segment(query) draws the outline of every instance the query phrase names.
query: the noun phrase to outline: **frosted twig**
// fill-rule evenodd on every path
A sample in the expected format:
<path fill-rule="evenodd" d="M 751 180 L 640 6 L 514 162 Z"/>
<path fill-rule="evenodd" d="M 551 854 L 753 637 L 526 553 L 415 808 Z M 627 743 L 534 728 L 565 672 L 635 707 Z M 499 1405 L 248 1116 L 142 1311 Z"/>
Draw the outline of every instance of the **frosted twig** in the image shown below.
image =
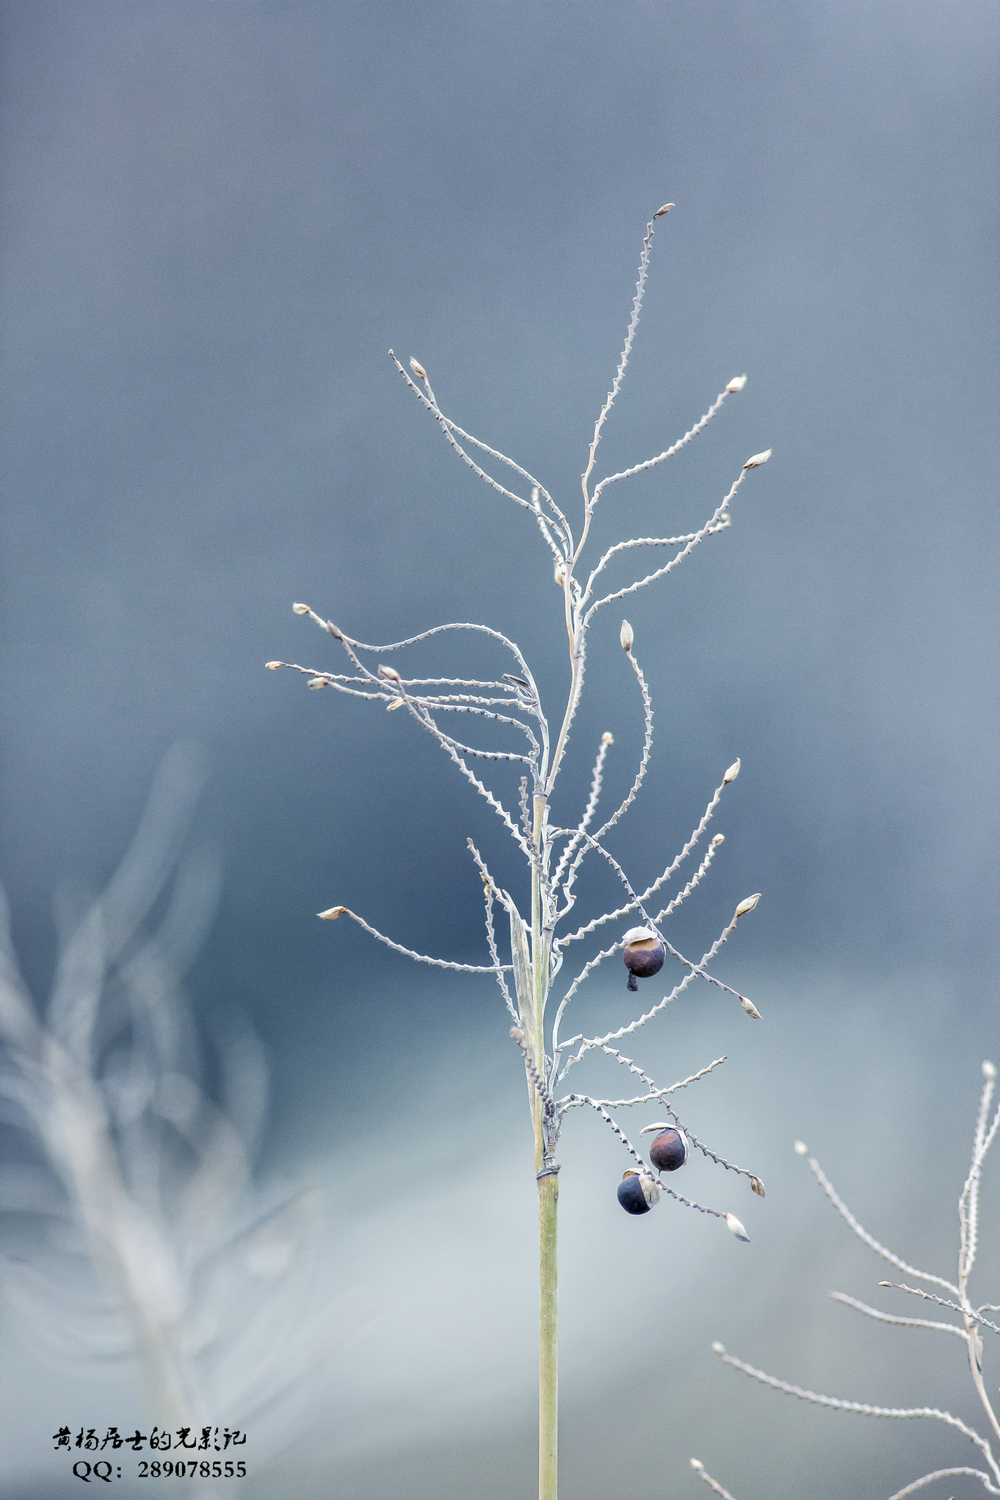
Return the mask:
<path fill-rule="evenodd" d="M 599 1101 L 608 1109 L 630 1107 L 655 1102 L 662 1103 L 668 1096 L 705 1076 L 727 1059 L 723 1056 L 718 1058 L 701 1070 L 665 1089 L 656 1089 L 654 1085 L 646 1094 L 628 1099 Z M 557 1101 L 557 1106 L 561 1113 L 584 1101 L 584 1097 L 573 1094 Z M 613 1055 L 620 1056 L 607 1049 Z"/>
<path fill-rule="evenodd" d="M 700 1460 L 691 1459 L 691 1466 L 703 1481 L 708 1484 L 710 1488 L 724 1500 L 734 1500 L 734 1496 L 708 1474 Z"/>
<path fill-rule="evenodd" d="M 744 468 L 720 504 L 709 519 L 674 556 L 666 565 L 643 578 L 594 602 L 583 618 L 584 628 L 588 627 L 595 613 L 607 604 L 627 596 L 667 575 L 685 559 L 704 538 L 725 529 L 729 524 L 727 516 L 728 509 L 748 471 Z"/>
<path fill-rule="evenodd" d="M 695 539 L 697 532 L 693 532 L 674 536 L 664 537 L 632 538 L 615 544 L 606 551 L 589 575 L 586 586 L 581 594 L 580 603 L 585 605 L 592 595 L 594 581 L 606 568 L 609 563 L 615 556 L 636 548 L 645 547 L 682 546 Z"/>
<path fill-rule="evenodd" d="M 554 522 L 540 516 L 548 525 L 556 525 L 564 538 L 567 550 L 562 555 L 564 559 L 573 553 L 571 528 L 567 519 L 547 489 L 529 473 L 507 456 L 462 429 L 450 419 L 444 418 L 448 426 L 457 436 L 471 443 L 482 451 L 506 464 L 531 485 L 534 493 L 540 495 L 553 511 Z"/>
<path fill-rule="evenodd" d="M 704 965 L 711 960 L 732 929 L 735 918 L 705 954 L 698 965 L 690 968 L 688 973 L 674 988 L 670 993 L 648 1011 L 627 1025 L 600 1038 L 584 1039 L 579 1051 L 569 1059 L 559 1075 L 560 1079 L 566 1076 L 570 1068 L 589 1051 L 630 1034 L 659 1014 L 682 993 L 697 976 L 704 976 Z M 569 997 L 566 996 L 559 1008 L 556 1018 L 557 1026 Z M 603 956 L 607 956 L 616 949 L 611 949 Z"/>
<path fill-rule="evenodd" d="M 947 1332 L 956 1335 L 965 1343 L 967 1336 L 965 1330 L 957 1325 L 943 1322 L 897 1316 L 883 1312 L 840 1292 L 830 1292 L 829 1297 L 853 1308 L 878 1321 L 904 1326 L 919 1327 Z"/>
<path fill-rule="evenodd" d="M 599 846 L 596 841 L 615 825 L 633 802 L 642 784 L 648 767 L 652 744 L 653 721 L 653 709 L 647 685 L 633 647 L 626 653 L 638 681 L 644 708 L 644 741 L 639 766 L 631 788 L 622 803 L 602 825 L 593 839 L 584 832 L 585 824 L 581 824 L 576 832 L 582 845 L 573 859 L 563 884 L 563 894 L 567 902 L 559 916 L 565 915 L 573 904 L 570 894 L 577 873 L 587 848 Z"/>
<path fill-rule="evenodd" d="M 613 737 L 607 731 L 602 737 L 592 775 L 589 798 L 580 822 L 572 833 L 568 842 L 560 857 L 552 882 L 553 889 L 557 891 L 565 867 L 579 843 L 580 838 L 589 826 L 595 813 L 602 785 L 603 770 L 608 750 L 613 742 Z M 553 836 L 557 836 L 557 831 L 553 830 Z"/>
<path fill-rule="evenodd" d="M 655 228 L 655 220 L 672 205 L 666 205 L 648 222 L 641 252 L 638 277 L 631 315 L 619 364 L 611 388 L 595 424 L 594 434 L 588 452 L 588 462 L 582 477 L 582 485 L 588 520 L 597 499 L 596 492 L 592 500 L 588 498 L 588 482 L 596 460 L 596 452 L 601 436 L 601 431 L 620 388 L 628 360 L 638 323 L 648 271 L 651 243 Z"/>
<path fill-rule="evenodd" d="M 429 710 L 422 708 L 418 700 L 407 697 L 407 704 L 412 707 L 414 714 L 445 748 L 454 750 L 459 757 L 470 756 L 477 758 L 501 762 L 516 762 L 535 768 L 536 762 L 533 757 L 515 752 L 485 750 L 466 745 L 445 733 L 435 722 Z M 537 743 L 526 726 L 517 725 L 524 729 L 537 752 L 538 748 Z M 508 724 L 517 722 L 507 719 Z"/>
<path fill-rule="evenodd" d="M 456 971 L 475 973 L 493 974 L 497 971 L 495 965 L 483 966 L 471 965 L 437 958 L 422 954 L 397 943 L 375 928 L 364 919 L 347 907 L 330 909 L 339 915 L 347 915 L 373 937 L 398 953 L 429 965 Z M 508 972 L 513 966 L 504 964 L 501 969 Z"/>
<path fill-rule="evenodd" d="M 714 1349 L 726 1363 L 764 1384 L 809 1402 L 840 1410 L 871 1416 L 897 1418 L 931 1417 L 942 1421 L 960 1431 L 978 1446 L 989 1464 L 996 1479 L 1000 1482 L 1000 1473 L 987 1442 L 969 1426 L 948 1412 L 932 1407 L 889 1408 L 824 1396 L 773 1377 L 728 1354 L 720 1346 Z"/>
<path fill-rule="evenodd" d="M 364 643 L 349 637 L 330 621 L 325 620 L 307 606 L 296 606 L 296 613 L 303 613 L 328 634 L 339 640 L 351 656 L 359 670 L 368 677 L 372 675 L 354 655 L 358 650 L 378 654 L 390 653 L 452 631 L 467 631 L 486 636 L 497 641 L 511 652 L 523 674 L 534 687 L 530 671 L 521 651 L 513 641 L 502 633 L 485 625 L 473 622 L 453 622 L 432 627 L 424 631 L 399 641 L 385 644 Z M 502 686 L 491 682 L 483 686 Z"/>
<path fill-rule="evenodd" d="M 959 1214 L 961 1245 L 959 1265 L 959 1282 L 963 1287 L 972 1269 L 976 1255 L 978 1220 L 978 1191 L 982 1165 L 1000 1124 L 1000 1107 L 996 1112 L 988 1132 L 985 1127 L 995 1084 L 994 1076 L 987 1075 L 983 1088 L 975 1132 L 972 1164 L 959 1200 Z"/>
<path fill-rule="evenodd" d="M 495 887 L 488 870 L 474 845 L 470 839 L 468 844 L 479 866 L 483 878 L 485 907 L 485 922 L 489 948 L 497 981 L 509 1013 L 516 1024 L 521 1020 L 508 989 L 504 974 L 504 968 L 500 962 L 493 923 L 492 910 L 495 897 Z"/>
<path fill-rule="evenodd" d="M 712 817 L 727 782 L 723 781 L 715 791 L 700 820 L 682 849 L 657 879 L 643 893 L 637 900 L 642 904 L 671 877 L 696 846 Z M 573 932 L 561 938 L 561 946 L 580 939 L 608 921 L 617 919 L 635 909 L 633 903 L 597 918 Z"/>
<path fill-rule="evenodd" d="M 979 1478 L 988 1492 L 992 1494 L 1000 1494 L 1000 1490 L 993 1485 L 989 1477 L 982 1471 L 969 1467 L 959 1467 L 941 1469 L 925 1475 L 895 1493 L 889 1500 L 901 1500 L 940 1478 L 966 1475 Z"/>
<path fill-rule="evenodd" d="M 963 1317 L 1000 1334 L 1000 1326 L 983 1317 L 982 1310 L 974 1310 L 957 1302 L 927 1292 L 920 1288 L 910 1287 L 904 1284 L 883 1283 L 887 1286 L 892 1286 L 924 1300 L 928 1300 L 938 1305 L 960 1313 Z"/>
<path fill-rule="evenodd" d="M 490 487 L 523 508 L 533 512 L 534 508 L 529 501 L 509 490 L 486 472 L 468 455 L 454 435 L 455 426 L 441 411 L 427 382 L 427 394 L 419 388 L 390 348 L 389 354 L 406 383 L 439 424 L 447 441 L 470 469 Z"/>
<path fill-rule="evenodd" d="M 924 1272 L 911 1266 L 881 1244 L 870 1235 L 856 1219 L 841 1199 L 823 1172 L 817 1160 L 811 1156 L 807 1159 L 809 1167 L 834 1206 L 859 1238 L 877 1254 L 907 1274 L 916 1276 L 920 1279 L 942 1287 L 958 1296 L 959 1289 L 943 1278 Z"/>
<path fill-rule="evenodd" d="M 608 485 L 650 469 L 674 455 L 699 433 L 719 410 L 730 392 L 728 388 L 717 396 L 716 400 L 698 421 L 678 440 L 665 451 L 653 458 L 640 463 L 625 470 L 607 477 L 595 487 L 593 501 L 594 505 L 603 491 Z"/>

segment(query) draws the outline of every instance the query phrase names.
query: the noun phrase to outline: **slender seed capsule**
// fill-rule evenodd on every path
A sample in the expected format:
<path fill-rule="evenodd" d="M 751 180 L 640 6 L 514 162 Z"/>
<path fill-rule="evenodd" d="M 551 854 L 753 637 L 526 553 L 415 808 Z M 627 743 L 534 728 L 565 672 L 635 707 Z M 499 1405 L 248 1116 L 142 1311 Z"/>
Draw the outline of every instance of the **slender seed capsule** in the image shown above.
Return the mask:
<path fill-rule="evenodd" d="M 623 960 L 629 972 L 627 988 L 633 991 L 637 989 L 637 978 L 653 977 L 662 968 L 665 958 L 665 946 L 651 929 L 644 927 L 636 927 L 628 931 L 624 937 Z"/>

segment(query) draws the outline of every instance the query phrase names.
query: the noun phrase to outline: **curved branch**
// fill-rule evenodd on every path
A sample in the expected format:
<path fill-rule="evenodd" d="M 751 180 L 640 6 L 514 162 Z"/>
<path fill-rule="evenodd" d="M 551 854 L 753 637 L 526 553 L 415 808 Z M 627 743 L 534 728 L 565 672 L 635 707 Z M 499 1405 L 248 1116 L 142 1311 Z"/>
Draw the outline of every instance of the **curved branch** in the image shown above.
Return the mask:
<path fill-rule="evenodd" d="M 414 960 L 433 966 L 456 971 L 487 974 L 496 974 L 496 965 L 479 966 L 439 959 L 409 949 L 386 936 L 349 908 L 343 907 L 329 909 L 338 916 L 347 915 L 373 937 L 395 951 Z M 505 971 L 510 970 L 512 965 L 501 966 Z M 318 915 L 326 917 L 326 912 Z"/>

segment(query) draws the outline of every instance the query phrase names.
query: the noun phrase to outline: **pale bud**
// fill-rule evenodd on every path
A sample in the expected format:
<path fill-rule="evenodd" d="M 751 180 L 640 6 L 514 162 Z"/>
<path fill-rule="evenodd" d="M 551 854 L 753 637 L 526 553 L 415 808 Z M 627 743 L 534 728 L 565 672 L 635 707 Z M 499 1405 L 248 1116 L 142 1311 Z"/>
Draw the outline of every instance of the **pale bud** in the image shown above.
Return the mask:
<path fill-rule="evenodd" d="M 712 1343 L 711 1347 L 712 1351 L 720 1355 L 725 1353 L 725 1347 L 721 1342 L 716 1340 Z"/>
<path fill-rule="evenodd" d="M 389 712 L 396 710 L 404 706 L 404 700 L 400 697 L 395 698 L 387 704 L 386 711 Z"/>
<path fill-rule="evenodd" d="M 309 679 L 307 685 L 310 689 L 317 690 L 324 688 L 327 684 L 326 678 L 321 676 L 317 676 Z"/>
<path fill-rule="evenodd" d="M 394 682 L 401 682 L 401 677 L 397 670 L 389 666 L 381 664 L 378 668 L 378 675 L 382 678 Z"/>
<path fill-rule="evenodd" d="M 878 1284 L 879 1287 L 886 1288 L 891 1288 L 893 1284 L 889 1281 L 880 1281 Z"/>
<path fill-rule="evenodd" d="M 725 836 L 720 833 L 713 836 L 711 843 L 711 847 L 718 847 L 721 843 L 725 841 Z"/>
<path fill-rule="evenodd" d="M 654 215 L 653 217 L 657 218 L 664 215 L 675 206 L 673 203 L 668 203 L 661 206 Z"/>
<path fill-rule="evenodd" d="M 601 744 L 605 746 L 611 746 L 614 742 L 613 735 L 609 732 L 603 732 L 601 739 Z"/>
<path fill-rule="evenodd" d="M 634 634 L 633 629 L 627 620 L 623 620 L 620 632 L 620 641 L 623 648 L 626 652 L 631 652 L 634 640 Z"/>
<path fill-rule="evenodd" d="M 982 1063 L 982 1072 L 984 1077 L 989 1080 L 995 1079 L 997 1075 L 997 1070 L 995 1065 L 987 1059 Z"/>
<path fill-rule="evenodd" d="M 425 370 L 415 357 L 411 357 L 409 361 L 410 368 L 417 377 L 426 381 L 427 375 Z"/>
<path fill-rule="evenodd" d="M 517 1026 L 510 1027 L 510 1037 L 519 1045 L 523 1044 L 524 1040 L 524 1033 L 522 1029 Z"/>
<path fill-rule="evenodd" d="M 725 388 L 727 393 L 734 393 L 742 391 L 747 381 L 748 375 L 744 374 L 734 378 L 729 382 Z"/>
<path fill-rule="evenodd" d="M 293 612 L 299 615 L 307 615 L 311 613 L 311 608 L 306 604 L 297 602 L 292 605 Z"/>
<path fill-rule="evenodd" d="M 699 1460 L 693 1457 L 690 1461 L 691 1467 L 697 1471 L 704 1471 L 704 1464 Z"/>
<path fill-rule="evenodd" d="M 795 1153 L 801 1156 L 807 1155 L 808 1151 L 807 1145 L 801 1140 L 796 1140 L 794 1143 L 794 1149 Z"/>
<path fill-rule="evenodd" d="M 326 630 L 334 639 L 343 639 L 342 633 L 338 627 L 331 621 L 326 621 Z"/>
<path fill-rule="evenodd" d="M 559 559 L 555 562 L 554 569 L 554 576 L 556 584 L 561 588 L 565 587 L 566 577 L 566 567 L 563 559 Z"/>
<path fill-rule="evenodd" d="M 767 462 L 771 455 L 773 450 L 769 449 L 752 456 L 747 460 L 743 466 L 744 470 L 761 466 Z"/>
<path fill-rule="evenodd" d="M 740 759 L 737 759 L 726 771 L 723 778 L 723 785 L 728 784 L 736 779 L 739 774 L 741 765 Z"/>
<path fill-rule="evenodd" d="M 737 1238 L 744 1242 L 750 1243 L 750 1238 L 741 1222 L 732 1213 L 726 1213 L 725 1218 L 727 1226 L 732 1234 Z"/>
<path fill-rule="evenodd" d="M 734 919 L 737 919 L 753 910 L 759 902 L 761 893 L 756 893 L 741 901 L 735 910 Z"/>
<path fill-rule="evenodd" d="M 746 997 L 740 997 L 742 1007 L 749 1016 L 754 1019 L 762 1019 L 762 1015 L 752 1002 Z"/>
<path fill-rule="evenodd" d="M 345 913 L 347 908 L 341 905 L 332 907 L 322 912 L 317 914 L 321 919 L 328 920 L 335 920 Z"/>
<path fill-rule="evenodd" d="M 751 1176 L 750 1181 L 751 1188 L 754 1193 L 762 1198 L 766 1196 L 764 1184 L 757 1176 Z"/>
<path fill-rule="evenodd" d="M 271 661 L 266 664 L 266 668 L 270 670 L 277 670 L 284 664 L 280 661 Z"/>

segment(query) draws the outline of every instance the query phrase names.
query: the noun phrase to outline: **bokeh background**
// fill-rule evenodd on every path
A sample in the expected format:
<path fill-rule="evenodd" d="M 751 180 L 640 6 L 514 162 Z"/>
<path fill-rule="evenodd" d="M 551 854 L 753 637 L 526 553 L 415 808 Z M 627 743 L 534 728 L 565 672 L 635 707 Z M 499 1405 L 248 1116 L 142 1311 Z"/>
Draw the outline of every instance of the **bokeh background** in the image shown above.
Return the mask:
<path fill-rule="evenodd" d="M 222 906 L 187 988 L 206 1038 L 238 1012 L 262 1038 L 273 1084 L 262 1173 L 317 1185 L 329 1209 L 323 1252 L 339 1328 L 280 1457 L 251 1471 L 248 1495 L 514 1500 L 534 1485 L 534 1195 L 523 1074 L 490 982 L 419 969 L 315 911 L 343 901 L 411 947 L 483 963 L 480 888 L 464 839 L 498 843 L 500 827 L 411 721 L 262 670 L 271 657 L 332 667 L 334 646 L 289 609 L 300 598 L 362 640 L 393 640 L 451 618 L 481 620 L 517 638 L 553 702 L 565 684 L 564 641 L 548 556 L 526 518 L 474 481 L 394 373 L 386 349 L 422 360 L 449 415 L 526 464 L 571 508 L 593 423 L 618 359 L 645 221 L 665 201 L 635 355 L 601 449 L 602 473 L 661 451 L 738 372 L 750 380 L 675 464 L 607 493 L 600 540 L 686 529 L 711 512 L 749 454 L 773 446 L 774 459 L 743 486 L 730 531 L 626 607 L 657 706 L 658 742 L 642 801 L 614 848 L 638 880 L 662 867 L 737 754 L 744 767 L 715 824 L 727 837 L 714 877 L 676 929 L 683 947 L 711 937 L 744 894 L 764 892 L 719 966 L 765 1013 L 755 1026 L 727 996 L 691 992 L 634 1050 L 664 1084 L 727 1052 L 728 1064 L 683 1100 L 692 1129 L 766 1179 L 766 1203 L 707 1164 L 692 1166 L 689 1191 L 744 1218 L 751 1247 L 674 1205 L 631 1222 L 613 1200 L 622 1152 L 597 1120 L 570 1120 L 562 1176 L 562 1484 L 567 1500 L 655 1500 L 701 1493 L 687 1460 L 695 1454 L 742 1500 L 890 1493 L 932 1466 L 973 1462 L 972 1447 L 936 1423 L 873 1423 L 792 1403 L 718 1365 L 710 1340 L 789 1380 L 860 1401 L 945 1405 L 976 1421 L 961 1356 L 918 1331 L 880 1329 L 824 1298 L 833 1286 L 871 1301 L 884 1267 L 850 1237 L 790 1149 L 803 1136 L 871 1231 L 919 1265 L 949 1274 L 982 1058 L 1000 1052 L 997 1028 L 996 6 L 989 0 L 550 0 L 377 5 L 313 0 L 44 0 L 2 6 L 4 433 L 2 863 L 23 968 L 41 998 L 55 961 L 51 893 L 67 878 L 98 889 L 123 855 L 164 752 L 194 740 L 210 772 L 192 837 L 223 857 Z M 22 1324 L 6 1313 L 0 1492 L 15 1500 L 75 1493 L 49 1437 L 58 1426 L 144 1420 L 125 1367 L 54 1367 Z M 630 783 L 642 720 L 609 607 L 594 635 L 588 695 L 564 781 L 566 815 L 582 794 L 599 733 L 613 730 L 612 791 Z M 581 1024 L 628 1015 L 615 965 L 581 1004 Z M 610 1063 L 576 1079 L 594 1093 L 620 1089 Z M 984 1206 L 985 1243 L 1000 1239 L 996 1194 Z"/>

